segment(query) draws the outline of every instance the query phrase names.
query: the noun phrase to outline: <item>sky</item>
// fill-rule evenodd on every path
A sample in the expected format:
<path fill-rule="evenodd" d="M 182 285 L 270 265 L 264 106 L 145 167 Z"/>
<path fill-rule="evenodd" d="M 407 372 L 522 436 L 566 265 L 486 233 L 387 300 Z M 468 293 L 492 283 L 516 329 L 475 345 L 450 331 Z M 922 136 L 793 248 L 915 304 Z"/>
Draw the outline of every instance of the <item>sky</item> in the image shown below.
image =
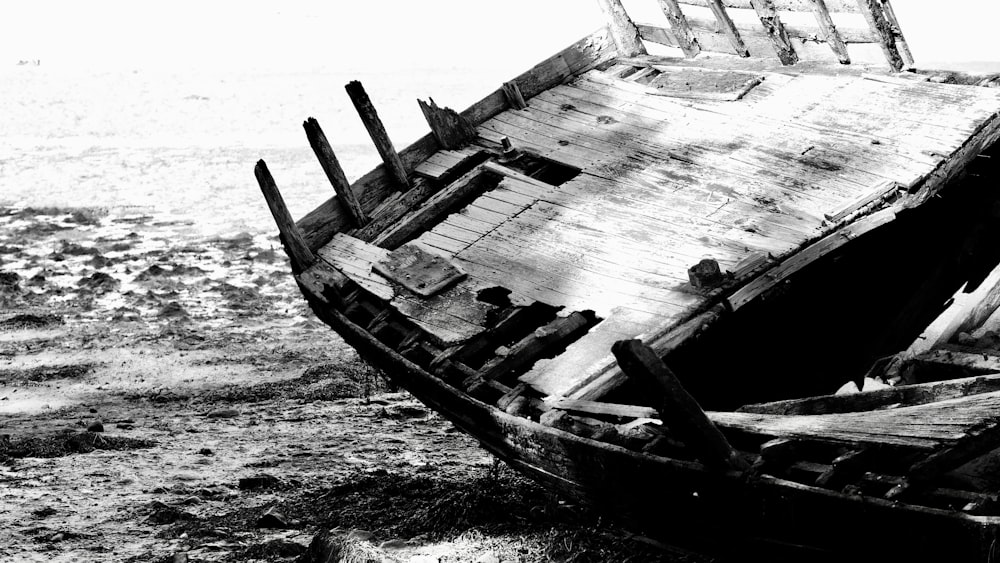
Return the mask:
<path fill-rule="evenodd" d="M 395 0 L 262 1 L 258 0 L 175 0 L 171 2 L 137 2 L 133 0 L 36 0 L 5 3 L 0 24 L 0 69 L 21 60 L 41 60 L 44 65 L 77 67 L 198 69 L 231 68 L 270 70 L 313 70 L 337 68 L 429 67 L 428 61 L 450 61 L 457 66 L 484 64 L 509 68 L 513 75 L 602 25 L 603 18 L 595 0 L 509 0 L 489 3 L 466 0 L 425 0 L 418 2 Z M 995 28 L 1000 7 L 990 0 L 897 0 L 893 3 L 918 63 L 966 61 L 1000 61 L 1000 45 L 996 41 Z M 656 3 L 652 0 L 627 0 L 627 3 Z"/>

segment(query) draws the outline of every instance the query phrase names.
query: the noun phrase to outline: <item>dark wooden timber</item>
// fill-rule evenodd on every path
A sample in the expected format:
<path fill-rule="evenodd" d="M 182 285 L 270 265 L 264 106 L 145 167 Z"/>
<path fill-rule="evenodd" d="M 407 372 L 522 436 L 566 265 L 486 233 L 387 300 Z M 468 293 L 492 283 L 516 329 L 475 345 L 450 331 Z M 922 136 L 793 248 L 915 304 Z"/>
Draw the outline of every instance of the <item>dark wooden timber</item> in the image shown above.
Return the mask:
<path fill-rule="evenodd" d="M 744 57 L 749 57 L 750 53 L 734 23 L 720 0 L 707 0 L 707 4 L 710 9 L 725 33 L 737 55 Z"/>
<path fill-rule="evenodd" d="M 263 160 L 259 160 L 255 167 L 254 172 L 262 192 L 279 231 L 282 243 L 295 271 L 301 271 L 307 268 L 316 261 L 316 257 L 306 244 L 301 233 L 293 221 L 289 212 L 272 176 Z"/>
<path fill-rule="evenodd" d="M 824 35 L 824 39 L 836 55 L 842 64 L 850 64 L 851 60 L 845 43 L 835 25 L 826 4 L 825 0 L 810 0 L 813 6 L 814 15 L 817 22 Z"/>
<path fill-rule="evenodd" d="M 893 8 L 889 0 L 880 0 L 885 18 L 891 27 L 892 32 L 895 39 L 895 44 L 904 65 L 913 65 L 914 60 L 907 43 L 901 32 L 899 24 Z"/>
<path fill-rule="evenodd" d="M 350 218 L 351 223 L 359 228 L 368 222 L 368 218 L 327 139 L 316 119 L 310 117 L 303 124 L 309 142 L 327 177 L 333 186 L 343 210 Z"/>
<path fill-rule="evenodd" d="M 692 57 L 696 56 L 700 53 L 701 49 L 679 5 L 676 0 L 658 0 L 660 6 L 672 29 L 681 49 L 687 57 Z"/>
<path fill-rule="evenodd" d="M 963 397 L 976 394 L 1000 391 L 1000 375 L 983 375 L 983 376 L 936 382 L 911 385 L 905 385 L 847 395 L 827 395 L 815 397 L 748 405 L 741 407 L 738 412 L 785 415 L 817 415 L 869 411 L 893 405 L 910 406 Z"/>
<path fill-rule="evenodd" d="M 751 0 L 752 5 L 758 16 L 771 42 L 780 61 L 785 65 L 793 65 L 798 62 L 798 56 L 791 43 L 787 32 L 779 17 L 778 12 L 772 0 Z"/>
<path fill-rule="evenodd" d="M 396 182 L 399 189 L 408 188 L 409 184 L 406 170 L 387 133 L 384 126 L 362 84 L 358 81 L 350 81 L 345 88 L 380 155 L 384 164 Z"/>
<path fill-rule="evenodd" d="M 502 89 L 510 107 L 517 110 L 521 110 L 526 108 L 527 104 L 516 82 L 512 81 L 502 83 Z"/>
<path fill-rule="evenodd" d="M 723 434 L 711 421 L 694 398 L 685 390 L 676 376 L 650 348 L 639 340 L 618 341 L 612 346 L 612 351 L 625 374 L 638 380 L 654 383 L 662 399 L 662 404 L 658 409 L 661 419 L 669 428 L 677 433 L 687 446 L 697 453 L 698 457 L 707 464 L 717 467 L 732 467 L 737 459 L 736 453 Z"/>
<path fill-rule="evenodd" d="M 617 49 L 619 56 L 633 56 L 647 53 L 639 35 L 638 30 L 619 0 L 599 0 L 599 4 L 607 19 L 609 31 Z"/>
<path fill-rule="evenodd" d="M 469 143 L 475 136 L 475 131 L 471 124 L 458 113 L 450 108 L 439 107 L 431 97 L 428 102 L 417 100 L 422 112 L 435 138 L 440 146 L 447 149 L 457 149 Z"/>
<path fill-rule="evenodd" d="M 856 0 L 872 32 L 879 38 L 879 44 L 890 67 L 897 71 L 901 70 L 904 64 L 902 57 L 896 45 L 896 36 L 891 25 L 886 17 L 880 0 Z"/>
<path fill-rule="evenodd" d="M 485 365 L 480 372 L 485 379 L 497 379 L 508 373 L 519 371 L 530 366 L 555 348 L 565 346 L 566 341 L 571 339 L 585 329 L 590 323 L 586 316 L 578 312 L 573 312 L 567 316 L 558 318 L 538 329 L 512 346 L 507 354 Z"/>

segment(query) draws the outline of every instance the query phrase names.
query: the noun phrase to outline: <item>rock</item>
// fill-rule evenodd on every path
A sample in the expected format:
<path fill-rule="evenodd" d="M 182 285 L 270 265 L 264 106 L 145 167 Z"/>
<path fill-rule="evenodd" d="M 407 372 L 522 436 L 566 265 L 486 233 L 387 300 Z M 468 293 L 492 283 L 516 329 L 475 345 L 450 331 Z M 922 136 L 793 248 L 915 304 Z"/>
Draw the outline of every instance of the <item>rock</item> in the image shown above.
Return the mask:
<path fill-rule="evenodd" d="M 213 410 L 205 415 L 209 418 L 231 418 L 236 417 L 240 414 L 238 410 L 230 408 L 228 409 L 217 409 Z"/>
<path fill-rule="evenodd" d="M 104 432 L 104 427 L 101 421 L 96 420 L 87 426 L 87 432 Z"/>
<path fill-rule="evenodd" d="M 174 554 L 171 560 L 171 563 L 188 563 L 188 557 L 186 552 L 179 552 Z"/>
<path fill-rule="evenodd" d="M 378 549 L 389 550 L 399 550 L 406 549 L 411 547 L 410 543 L 406 540 L 395 538 L 383 542 L 378 545 Z"/>
<path fill-rule="evenodd" d="M 171 301 L 158 312 L 157 316 L 163 318 L 174 318 L 189 317 L 187 312 L 177 301 Z"/>
<path fill-rule="evenodd" d="M 477 558 L 474 563 L 501 563 L 499 557 L 494 553 L 490 551 L 484 553 Z"/>
<path fill-rule="evenodd" d="M 288 519 L 281 513 L 271 508 L 266 511 L 256 522 L 256 527 L 263 528 L 286 529 L 290 527 Z"/>
<path fill-rule="evenodd" d="M 120 285 L 119 281 L 106 273 L 100 272 L 96 272 L 88 277 L 84 277 L 79 280 L 77 284 L 79 287 L 92 290 L 96 293 L 106 293 L 117 289 Z"/>
<path fill-rule="evenodd" d="M 257 476 L 243 478 L 239 479 L 238 488 L 242 490 L 251 490 L 263 488 L 277 488 L 283 485 L 282 481 L 273 475 L 266 474 L 262 474 Z"/>
<path fill-rule="evenodd" d="M 855 394 L 861 392 L 857 385 L 854 381 L 849 381 L 839 388 L 835 393 L 835 395 L 844 395 Z"/>
<path fill-rule="evenodd" d="M 211 449 L 207 448 L 201 448 L 198 452 L 198 454 L 207 456 L 210 455 L 214 455 L 214 453 Z"/>

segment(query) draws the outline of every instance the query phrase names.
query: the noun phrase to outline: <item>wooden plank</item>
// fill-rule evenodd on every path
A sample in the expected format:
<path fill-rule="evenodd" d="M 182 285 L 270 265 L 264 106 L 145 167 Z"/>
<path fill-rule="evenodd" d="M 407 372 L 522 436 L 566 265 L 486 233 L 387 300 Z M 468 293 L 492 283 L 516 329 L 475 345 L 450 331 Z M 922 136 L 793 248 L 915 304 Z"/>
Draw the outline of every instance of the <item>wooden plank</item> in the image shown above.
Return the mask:
<path fill-rule="evenodd" d="M 902 69 L 904 63 L 896 44 L 896 40 L 894 30 L 885 16 L 882 4 L 879 0 L 857 0 L 858 5 L 874 35 L 879 38 L 879 43 L 888 64 L 893 70 L 898 71 Z"/>
<path fill-rule="evenodd" d="M 693 36 L 689 25 L 677 1 L 678 0 L 658 0 L 661 9 L 672 29 L 681 49 L 687 57 L 695 57 L 700 53 L 701 49 L 697 41 Z"/>
<path fill-rule="evenodd" d="M 737 55 L 745 58 L 750 57 L 750 53 L 733 21 L 723 5 L 721 0 L 705 0 L 713 15 L 732 45 Z"/>
<path fill-rule="evenodd" d="M 717 427 L 711 422 L 695 399 L 685 390 L 675 375 L 649 347 L 636 340 L 617 342 L 611 349 L 622 369 L 628 376 L 647 383 L 660 397 L 662 405 L 657 409 L 664 424 L 678 435 L 684 443 L 694 451 L 699 459 L 711 466 L 727 468 L 743 466 L 735 451 Z"/>
<path fill-rule="evenodd" d="M 910 406 L 963 397 L 970 395 L 1000 391 L 1000 375 L 987 375 L 946 381 L 909 385 L 905 385 L 847 395 L 829 395 L 748 405 L 741 407 L 737 412 L 783 415 L 818 415 L 867 411 L 895 406 Z"/>
<path fill-rule="evenodd" d="M 812 25 L 802 22 L 781 22 L 788 37 L 814 42 L 826 37 L 822 23 L 817 20 L 816 25 Z M 837 36 L 843 43 L 858 44 L 874 43 L 878 41 L 869 28 L 842 24 L 835 27 L 837 31 Z M 695 32 L 707 32 L 715 34 L 721 34 L 726 33 L 726 29 L 717 18 L 695 14 L 687 15 L 687 22 L 691 30 Z M 743 39 L 771 42 L 770 35 L 758 22 L 741 20 L 733 22 L 734 28 Z"/>
<path fill-rule="evenodd" d="M 824 214 L 824 217 L 829 221 L 834 222 L 838 222 L 852 214 L 872 204 L 882 200 L 892 195 L 899 189 L 899 185 L 893 181 L 886 181 L 874 187 L 866 193 L 863 193 L 860 197 Z"/>
<path fill-rule="evenodd" d="M 904 354 L 909 357 L 917 356 L 945 344 L 960 332 L 970 332 L 983 323 L 1000 305 L 1000 266 L 998 266 L 970 293 L 968 283 L 953 296 L 951 304 L 935 319 L 907 349 Z"/>
<path fill-rule="evenodd" d="M 774 0 L 774 4 L 779 11 L 809 12 L 813 10 L 810 0 Z M 852 13 L 860 13 L 859 6 L 852 0 L 827 0 L 828 7 L 831 12 Z M 744 9 L 752 9 L 751 0 L 721 0 L 723 6 L 727 8 Z M 708 7 L 713 0 L 678 0 L 682 4 L 686 4 L 696 6 Z"/>
<path fill-rule="evenodd" d="M 620 0 L 598 0 L 599 5 L 608 21 L 608 27 L 619 54 L 625 56 L 631 56 L 639 54 L 645 54 L 646 50 L 640 38 L 639 33 Z"/>
<path fill-rule="evenodd" d="M 816 21 L 822 31 L 822 36 L 842 64 L 850 64 L 851 60 L 845 43 L 834 23 L 826 4 L 824 0 L 811 0 Z"/>
<path fill-rule="evenodd" d="M 566 399 L 557 399 L 546 403 L 550 407 L 555 409 L 588 414 L 608 415 L 626 418 L 647 419 L 658 419 L 660 415 L 656 409 L 649 407 L 593 401 Z"/>
<path fill-rule="evenodd" d="M 777 9 L 772 0 L 751 0 L 751 4 L 773 45 L 776 54 L 781 62 L 786 65 L 792 65 L 798 62 L 798 57 L 793 46 L 791 45 L 788 34 L 778 15 Z"/>
<path fill-rule="evenodd" d="M 393 248 L 416 236 L 419 232 L 427 230 L 443 215 L 450 212 L 455 203 L 475 193 L 480 193 L 485 190 L 489 179 L 482 166 L 478 166 L 432 196 L 420 206 L 411 211 L 374 239 L 374 244 L 389 248 Z"/>
<path fill-rule="evenodd" d="M 341 207 L 355 226 L 363 226 L 368 222 L 368 218 L 356 194 L 348 181 L 338 160 L 316 119 L 310 117 L 303 124 L 308 140 L 328 179 L 334 188 Z"/>
<path fill-rule="evenodd" d="M 316 258 L 305 242 L 301 233 L 293 221 L 273 178 L 263 160 L 259 160 L 255 167 L 254 172 L 274 220 L 279 230 L 281 241 L 290 259 L 293 271 L 300 272 L 306 269 L 314 263 Z"/>
<path fill-rule="evenodd" d="M 361 83 L 357 81 L 350 81 L 345 88 L 379 153 L 385 166 L 395 180 L 398 189 L 410 188 L 406 170 L 395 149 L 375 108 Z"/>
<path fill-rule="evenodd" d="M 487 363 L 479 372 L 484 379 L 499 379 L 510 373 L 527 369 L 539 359 L 557 348 L 564 347 L 567 341 L 576 337 L 591 324 L 592 320 L 579 312 L 573 312 L 566 316 L 558 318 L 538 329 L 511 347 L 505 356 L 501 356 Z"/>
<path fill-rule="evenodd" d="M 452 173 L 457 169 L 465 165 L 482 153 L 481 150 L 460 149 L 462 150 L 442 150 L 435 153 L 414 169 L 415 173 L 424 177 L 435 180 L 442 181 L 446 180 L 448 175 Z"/>
<path fill-rule="evenodd" d="M 607 28 L 602 28 L 531 68 L 514 79 L 525 97 L 529 98 L 579 73 L 590 69 L 617 55 Z M 332 198 L 309 213 L 297 222 L 310 249 L 314 251 L 326 244 L 335 233 L 351 226 L 351 219 L 341 208 L 337 198 Z M 383 164 L 355 182 L 351 189 L 357 194 L 363 210 L 367 213 L 380 206 L 387 196 L 393 193 L 391 178 Z M 508 108 L 502 89 L 498 89 L 462 112 L 462 116 L 472 124 L 479 124 Z M 425 160 L 441 148 L 429 133 L 399 152 L 400 159 L 408 170 Z M 417 202 L 428 196 L 427 186 L 414 186 L 401 199 L 410 201 L 391 208 L 393 215 L 385 217 L 379 224 L 387 225 L 406 212 Z M 362 236 L 368 241 L 379 232 L 373 229 Z"/>

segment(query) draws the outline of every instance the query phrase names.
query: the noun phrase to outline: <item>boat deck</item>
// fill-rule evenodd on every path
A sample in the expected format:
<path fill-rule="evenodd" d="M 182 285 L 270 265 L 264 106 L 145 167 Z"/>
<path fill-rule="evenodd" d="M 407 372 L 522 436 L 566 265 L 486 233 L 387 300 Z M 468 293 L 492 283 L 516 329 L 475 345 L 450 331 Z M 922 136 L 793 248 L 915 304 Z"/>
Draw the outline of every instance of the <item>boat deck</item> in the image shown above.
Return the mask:
<path fill-rule="evenodd" d="M 947 179 L 954 161 L 972 158 L 985 137 L 996 137 L 1000 92 L 981 88 L 960 88 L 881 75 L 750 73 L 761 81 L 736 101 L 712 88 L 731 75 L 690 67 L 644 63 L 650 58 L 617 64 L 604 71 L 593 70 L 530 98 L 526 109 L 504 111 L 475 128 L 483 147 L 507 137 L 514 146 L 580 170 L 578 175 L 558 186 L 513 174 L 415 239 L 467 271 L 468 278 L 444 297 L 417 305 L 415 297 L 400 298 L 423 312 L 412 316 L 444 343 L 457 343 L 481 331 L 486 315 L 467 298 L 455 305 L 456 290 L 470 296 L 490 286 L 509 289 L 512 303 L 542 302 L 569 311 L 593 311 L 601 321 L 560 356 L 540 362 L 520 379 L 548 397 L 596 398 L 588 387 L 611 360 L 610 347 L 617 340 L 660 332 L 704 309 L 715 293 L 692 286 L 687 270 L 704 258 L 714 259 L 732 277 L 746 279 L 860 216 L 884 206 L 901 192 L 933 192 Z M 395 293 L 370 267 L 389 251 L 339 234 L 319 254 L 390 299 Z M 645 82 L 674 73 L 691 86 L 692 92 L 660 91 Z M 436 160 L 459 162 L 449 150 Z"/>

